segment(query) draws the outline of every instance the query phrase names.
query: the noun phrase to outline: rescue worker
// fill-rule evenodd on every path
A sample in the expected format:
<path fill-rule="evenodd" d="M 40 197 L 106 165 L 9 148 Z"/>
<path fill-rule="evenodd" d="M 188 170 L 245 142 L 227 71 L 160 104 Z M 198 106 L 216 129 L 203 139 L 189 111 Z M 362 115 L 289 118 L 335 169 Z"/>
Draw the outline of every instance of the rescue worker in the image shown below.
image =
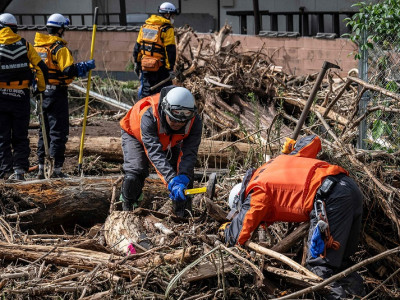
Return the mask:
<path fill-rule="evenodd" d="M 149 95 L 159 93 L 162 87 L 172 85 L 172 77 L 176 76 L 173 73 L 176 57 L 176 50 L 174 29 L 173 25 L 175 16 L 178 12 L 175 6 L 168 2 L 164 2 L 159 6 L 158 11 L 159 15 L 152 15 L 146 20 L 144 25 L 140 29 L 134 49 L 133 53 L 133 57 L 136 64 L 135 71 L 139 77 L 141 82 L 141 86 L 139 90 L 139 99 L 149 96 Z M 155 89 L 150 91 L 151 87 L 170 77 L 171 79 Z"/>
<path fill-rule="evenodd" d="M 65 158 L 65 151 L 69 133 L 68 89 L 68 85 L 72 82 L 75 77 L 82 77 L 86 76 L 88 71 L 95 68 L 95 61 L 91 60 L 75 63 L 74 62 L 71 52 L 67 47 L 67 43 L 63 38 L 64 32 L 68 29 L 69 23 L 69 19 L 60 14 L 56 13 L 50 16 L 47 21 L 46 26 L 48 34 L 44 34 L 37 32 L 35 36 L 35 48 L 49 69 L 49 81 L 44 92 L 43 105 L 44 120 L 47 133 L 47 139 L 49 142 L 49 152 L 51 157 L 54 158 L 54 170 L 50 177 L 55 178 L 61 178 L 68 177 L 62 172 L 62 168 Z M 39 166 L 38 179 L 45 179 L 44 170 L 45 152 L 41 127 L 40 129 L 37 153 Z"/>
<path fill-rule="evenodd" d="M 17 20 L 12 14 L 6 13 L 0 14 L 0 179 L 8 179 L 14 171 L 14 179 L 19 180 L 24 180 L 24 173 L 29 169 L 29 156 L 30 152 L 28 134 L 28 128 L 30 116 L 30 92 L 29 88 L 32 84 L 33 80 L 33 73 L 30 67 L 30 63 L 36 72 L 37 80 L 37 89 L 35 93 L 44 92 L 47 73 L 47 68 L 31 44 L 17 34 Z"/>
<path fill-rule="evenodd" d="M 293 151 L 288 155 L 280 155 L 273 159 L 268 161 L 257 169 L 249 169 L 239 187 L 235 186 L 230 195 L 230 202 L 232 209 L 230 216 L 234 215 L 232 221 L 221 226 L 221 231 L 228 245 L 233 246 L 237 244 L 244 245 L 251 237 L 261 223 L 268 225 L 278 221 L 289 222 L 304 222 L 310 220 L 310 226 L 308 240 L 309 251 L 307 259 L 307 267 L 314 273 L 322 278 L 326 279 L 348 267 L 349 257 L 356 251 L 360 233 L 363 202 L 363 196 L 356 183 L 348 176 L 348 172 L 341 167 L 316 159 L 317 154 L 321 149 L 321 141 L 315 134 L 301 139 L 296 143 Z M 365 295 L 361 276 L 354 272 L 343 280 L 332 283 L 331 293 L 326 299 L 337 299 L 346 298 L 346 291 L 361 296 Z"/>
<path fill-rule="evenodd" d="M 169 190 L 175 214 L 182 217 L 187 216 L 191 209 L 191 199 L 187 199 L 183 191 L 192 186 L 195 163 L 202 133 L 202 122 L 196 110 L 195 100 L 190 91 L 183 87 L 169 86 L 162 89 L 160 93 L 145 98 L 137 102 L 120 122 L 122 130 L 122 146 L 124 158 L 123 168 L 125 173 L 121 193 L 122 207 L 124 211 L 129 211 L 138 206 L 140 200 L 145 179 L 149 174 L 149 161 Z"/>

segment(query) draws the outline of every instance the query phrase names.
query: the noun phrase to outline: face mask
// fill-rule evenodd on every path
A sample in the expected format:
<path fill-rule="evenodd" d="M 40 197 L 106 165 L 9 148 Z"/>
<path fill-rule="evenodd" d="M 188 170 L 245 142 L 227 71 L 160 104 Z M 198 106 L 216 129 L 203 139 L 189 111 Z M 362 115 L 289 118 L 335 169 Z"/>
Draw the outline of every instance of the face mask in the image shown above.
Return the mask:
<path fill-rule="evenodd" d="M 174 24 L 174 19 L 172 17 L 170 20 L 171 25 L 172 24 Z"/>

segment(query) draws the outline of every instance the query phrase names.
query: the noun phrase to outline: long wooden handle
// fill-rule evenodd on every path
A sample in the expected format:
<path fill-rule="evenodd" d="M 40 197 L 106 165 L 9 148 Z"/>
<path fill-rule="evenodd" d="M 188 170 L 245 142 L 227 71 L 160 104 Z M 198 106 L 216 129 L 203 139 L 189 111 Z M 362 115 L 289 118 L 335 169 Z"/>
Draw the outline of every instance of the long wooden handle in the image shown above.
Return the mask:
<path fill-rule="evenodd" d="M 316 280 L 321 281 L 322 281 L 322 278 L 313 273 L 299 264 L 282 254 L 267 248 L 261 246 L 253 242 L 249 241 L 248 240 L 245 244 L 247 247 L 261 254 L 263 254 L 269 256 L 278 260 L 286 264 L 292 268 L 296 271 L 300 273 L 308 276 Z"/>
<path fill-rule="evenodd" d="M 331 68 L 336 68 L 340 69 L 340 67 L 339 66 L 329 62 L 325 61 L 319 74 L 310 94 L 305 106 L 298 121 L 294 131 L 291 137 L 294 140 L 296 140 L 304 123 L 310 109 L 318 90 L 327 70 Z"/>

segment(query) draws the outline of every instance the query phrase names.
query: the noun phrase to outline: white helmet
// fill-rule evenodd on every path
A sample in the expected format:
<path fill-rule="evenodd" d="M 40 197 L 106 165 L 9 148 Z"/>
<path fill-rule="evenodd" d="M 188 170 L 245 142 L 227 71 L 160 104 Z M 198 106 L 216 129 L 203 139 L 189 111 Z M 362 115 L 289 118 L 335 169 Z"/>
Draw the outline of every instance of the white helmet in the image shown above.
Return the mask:
<path fill-rule="evenodd" d="M 70 23 L 69 19 L 58 13 L 55 13 L 50 16 L 47 21 L 46 26 L 52 27 L 63 28 L 68 28 L 68 27 Z"/>
<path fill-rule="evenodd" d="M 4 13 L 0 15 L 0 28 L 10 27 L 15 33 L 17 30 L 17 21 L 15 17 L 12 14 L 8 13 Z"/>
<path fill-rule="evenodd" d="M 176 8 L 172 3 L 168 2 L 164 2 L 159 6 L 158 11 L 161 14 L 178 14 L 178 12 Z"/>
<path fill-rule="evenodd" d="M 188 89 L 181 87 L 174 87 L 169 91 L 163 99 L 162 104 L 162 108 L 165 113 L 174 121 L 183 122 L 191 119 L 194 117 L 196 109 L 195 100 L 192 94 Z"/>
<path fill-rule="evenodd" d="M 237 207 L 237 203 L 239 195 L 242 185 L 242 183 L 238 183 L 231 189 L 228 200 L 229 204 L 229 207 L 232 209 Z"/>

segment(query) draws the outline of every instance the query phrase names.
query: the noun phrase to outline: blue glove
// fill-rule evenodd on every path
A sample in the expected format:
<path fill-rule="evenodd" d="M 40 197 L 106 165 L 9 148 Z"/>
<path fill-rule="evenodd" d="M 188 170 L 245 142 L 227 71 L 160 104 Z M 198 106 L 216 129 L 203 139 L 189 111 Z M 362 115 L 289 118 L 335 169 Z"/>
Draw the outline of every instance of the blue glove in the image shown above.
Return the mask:
<path fill-rule="evenodd" d="M 186 200 L 186 196 L 185 196 L 184 192 L 186 188 L 186 185 L 182 184 L 175 184 L 170 193 L 169 196 L 173 201 L 184 201 Z"/>
<path fill-rule="evenodd" d="M 189 183 L 190 179 L 185 175 L 177 175 L 169 182 L 168 186 L 168 190 L 171 192 L 175 185 L 180 184 L 184 185 L 186 190 L 186 188 Z"/>
<path fill-rule="evenodd" d="M 324 241 L 323 241 L 320 229 L 321 228 L 317 225 L 315 228 L 311 239 L 310 248 L 309 250 L 312 257 L 312 258 L 316 258 L 321 254 L 323 253 L 324 249 Z"/>
<path fill-rule="evenodd" d="M 76 63 L 75 65 L 77 69 L 77 75 L 78 77 L 82 77 L 86 76 L 86 75 L 88 71 L 93 69 L 96 67 L 95 64 L 95 60 L 93 59 L 91 60 L 90 60 L 83 62 Z"/>

